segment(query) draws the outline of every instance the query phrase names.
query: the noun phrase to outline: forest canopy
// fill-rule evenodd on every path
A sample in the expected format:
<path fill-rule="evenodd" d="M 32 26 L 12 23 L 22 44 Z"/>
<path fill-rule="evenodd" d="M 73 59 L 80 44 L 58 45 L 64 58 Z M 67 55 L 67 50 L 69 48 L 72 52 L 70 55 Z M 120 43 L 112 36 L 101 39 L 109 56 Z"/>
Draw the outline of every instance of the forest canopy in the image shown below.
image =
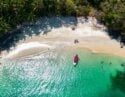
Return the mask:
<path fill-rule="evenodd" d="M 13 29 L 17 27 L 17 25 L 21 25 L 23 22 L 28 21 L 33 21 L 39 17 L 46 16 L 87 16 L 93 16 L 95 17 L 103 23 L 109 28 L 109 31 L 113 31 L 114 34 L 124 36 L 125 34 L 125 30 L 124 32 L 125 26 L 125 1 L 123 0 L 0 0 L 0 37 L 1 37 L 6 34 Z"/>

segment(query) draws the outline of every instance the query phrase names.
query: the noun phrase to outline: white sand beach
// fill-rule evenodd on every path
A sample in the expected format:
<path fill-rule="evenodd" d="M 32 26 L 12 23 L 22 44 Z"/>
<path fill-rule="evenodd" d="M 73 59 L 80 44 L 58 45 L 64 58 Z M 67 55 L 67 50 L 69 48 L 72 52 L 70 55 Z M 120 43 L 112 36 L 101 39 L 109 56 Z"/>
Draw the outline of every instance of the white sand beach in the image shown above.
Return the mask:
<path fill-rule="evenodd" d="M 39 29 L 40 33 L 39 35 L 33 35 L 32 37 L 28 36 L 24 39 L 26 40 L 21 40 L 18 42 L 17 42 L 15 47 L 11 47 L 11 49 L 9 52 L 5 51 L 2 52 L 1 55 L 2 58 L 18 58 L 26 56 L 35 54 L 43 51 L 55 49 L 54 50 L 61 48 L 64 48 L 69 47 L 72 49 L 77 48 L 88 49 L 95 53 L 102 53 L 115 55 L 123 57 L 125 57 L 125 48 L 120 48 L 120 43 L 115 40 L 110 38 L 106 31 L 107 31 L 106 27 L 98 23 L 96 19 L 92 17 L 89 17 L 87 21 L 86 21 L 84 17 L 79 17 L 77 20 L 77 25 L 69 25 L 66 23 L 65 23 L 58 27 L 52 27 L 48 26 L 49 29 L 51 29 L 47 32 L 48 33 L 43 35 L 43 29 Z M 80 42 L 76 44 L 75 45 L 74 41 L 76 39 Z M 54 23 L 55 18 L 50 18 L 53 22 L 51 23 Z M 69 18 L 70 21 L 70 17 L 68 17 L 67 21 L 66 19 L 67 23 Z"/>

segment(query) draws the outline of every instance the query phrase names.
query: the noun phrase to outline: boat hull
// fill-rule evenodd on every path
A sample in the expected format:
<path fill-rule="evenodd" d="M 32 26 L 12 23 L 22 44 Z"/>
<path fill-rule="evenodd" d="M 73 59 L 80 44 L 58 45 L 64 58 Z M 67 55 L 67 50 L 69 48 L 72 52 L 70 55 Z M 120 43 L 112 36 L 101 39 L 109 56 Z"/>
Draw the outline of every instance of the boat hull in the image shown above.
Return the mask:
<path fill-rule="evenodd" d="M 73 66 L 76 66 L 78 64 L 75 62 L 73 62 Z"/>

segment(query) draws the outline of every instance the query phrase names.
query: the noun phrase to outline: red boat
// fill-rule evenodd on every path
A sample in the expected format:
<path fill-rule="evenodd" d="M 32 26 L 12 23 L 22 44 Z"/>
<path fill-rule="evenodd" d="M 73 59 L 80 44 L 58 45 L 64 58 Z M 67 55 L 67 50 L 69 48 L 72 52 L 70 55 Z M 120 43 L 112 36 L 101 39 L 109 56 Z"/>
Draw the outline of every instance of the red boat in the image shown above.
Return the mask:
<path fill-rule="evenodd" d="M 78 63 L 79 59 L 78 55 L 77 54 L 74 56 L 73 65 L 76 65 Z"/>

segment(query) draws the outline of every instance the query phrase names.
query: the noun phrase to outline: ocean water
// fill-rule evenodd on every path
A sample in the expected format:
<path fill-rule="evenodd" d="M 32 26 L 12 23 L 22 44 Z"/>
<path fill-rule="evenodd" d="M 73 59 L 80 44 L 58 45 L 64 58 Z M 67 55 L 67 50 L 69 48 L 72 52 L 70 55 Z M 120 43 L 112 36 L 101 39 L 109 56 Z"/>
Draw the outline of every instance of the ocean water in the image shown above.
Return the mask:
<path fill-rule="evenodd" d="M 101 54 L 96 54 L 89 52 L 91 51 L 79 50 L 71 51 L 67 50 L 65 53 L 65 51 L 57 52 L 49 52 L 42 54 L 41 54 L 26 58 L 14 60 L 5 60 L 2 64 L 0 68 L 0 97 L 125 97 L 125 94 L 123 93 L 118 89 L 113 89 L 112 85 L 111 76 L 115 76 L 116 72 L 116 71 L 120 71 L 124 69 L 119 65 L 125 62 L 125 60 L 124 59 L 116 56 Z M 74 54 L 78 54 L 80 58 L 78 65 L 75 68 L 72 63 L 73 56 Z"/>

